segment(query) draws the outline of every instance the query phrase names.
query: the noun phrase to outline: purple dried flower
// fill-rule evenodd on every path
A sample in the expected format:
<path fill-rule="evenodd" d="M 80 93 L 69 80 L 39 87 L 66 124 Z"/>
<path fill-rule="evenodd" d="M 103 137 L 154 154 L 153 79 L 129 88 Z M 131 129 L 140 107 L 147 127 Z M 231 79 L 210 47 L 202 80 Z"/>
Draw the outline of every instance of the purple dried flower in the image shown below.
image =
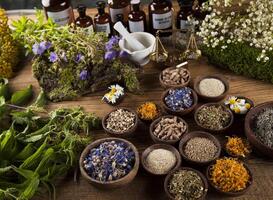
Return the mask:
<path fill-rule="evenodd" d="M 89 75 L 87 70 L 82 70 L 80 74 L 80 80 L 87 80 Z"/>
<path fill-rule="evenodd" d="M 35 55 L 41 55 L 52 46 L 50 42 L 42 41 L 44 42 L 39 43 L 41 44 L 36 43 L 32 46 L 32 50 Z"/>
<path fill-rule="evenodd" d="M 128 56 L 128 53 L 127 52 L 122 50 L 122 51 L 119 52 L 119 57 L 123 58 Z"/>
<path fill-rule="evenodd" d="M 55 52 L 51 52 L 49 58 L 50 62 L 56 62 L 58 60 L 58 56 Z"/>
<path fill-rule="evenodd" d="M 40 47 L 41 47 L 46 50 L 47 50 L 52 47 L 52 44 L 50 42 L 44 41 L 40 43 Z"/>
<path fill-rule="evenodd" d="M 84 59 L 84 56 L 83 55 L 79 53 L 79 54 L 76 55 L 75 62 L 78 63 Z"/>
<path fill-rule="evenodd" d="M 106 43 L 105 47 L 107 51 L 109 51 L 113 49 L 115 44 L 116 46 L 119 42 L 120 38 L 117 36 L 112 36 L 108 42 Z"/>
<path fill-rule="evenodd" d="M 107 51 L 105 54 L 104 58 L 107 60 L 112 60 L 116 58 L 118 53 L 117 51 L 113 50 L 111 51 Z"/>
<path fill-rule="evenodd" d="M 32 50 L 35 56 L 36 55 L 42 55 L 44 53 L 45 49 L 44 49 L 39 45 L 41 44 L 36 43 L 32 46 Z"/>

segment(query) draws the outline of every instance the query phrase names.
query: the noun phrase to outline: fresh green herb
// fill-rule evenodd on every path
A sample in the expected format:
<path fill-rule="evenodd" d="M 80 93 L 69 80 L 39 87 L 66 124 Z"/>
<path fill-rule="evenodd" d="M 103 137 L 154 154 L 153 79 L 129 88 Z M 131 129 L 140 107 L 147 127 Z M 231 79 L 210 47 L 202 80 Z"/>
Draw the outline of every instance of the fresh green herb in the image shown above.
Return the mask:
<path fill-rule="evenodd" d="M 0 132 L 0 199 L 6 199 L 27 200 L 32 198 L 40 187 L 44 186 L 48 189 L 50 197 L 55 198 L 55 191 L 54 180 L 59 177 L 63 177 L 70 169 L 76 165 L 79 155 L 82 150 L 91 140 L 90 135 L 92 129 L 99 128 L 101 123 L 98 117 L 91 113 L 86 113 L 80 108 L 69 109 L 61 108 L 48 113 L 43 107 L 46 103 L 45 93 L 42 90 L 38 97 L 34 103 L 28 107 L 23 107 L 11 104 L 5 100 L 4 96 L 0 96 L 0 112 L 1 122 L 6 116 L 12 119 L 11 123 L 5 123 L 11 125 L 8 129 Z M 21 91 L 17 92 L 13 95 L 13 103 L 27 103 L 27 101 L 32 94 L 30 91 L 31 86 Z M 86 136 L 80 136 L 79 133 L 86 133 Z M 41 116 L 36 113 L 44 114 Z"/>
<path fill-rule="evenodd" d="M 13 22 L 14 31 L 13 36 L 18 39 L 26 49 L 28 54 L 32 52 L 34 55 L 33 66 L 32 64 L 33 73 L 48 98 L 53 101 L 69 100 L 90 92 L 94 92 L 98 90 L 105 89 L 113 82 L 124 82 L 129 91 L 137 91 L 139 88 L 139 83 L 137 77 L 137 68 L 131 63 L 126 63 L 119 57 L 109 60 L 107 55 L 107 49 L 106 45 L 108 40 L 106 34 L 100 33 L 87 34 L 83 29 L 71 26 L 65 26 L 59 27 L 50 20 L 46 21 L 42 13 L 38 10 L 37 15 L 37 21 L 32 20 L 24 17 L 17 21 Z M 116 46 L 119 40 L 115 37 Z"/>
<path fill-rule="evenodd" d="M 11 104 L 18 105 L 18 106 L 26 104 L 31 98 L 33 94 L 32 87 L 32 85 L 29 85 L 28 87 L 22 90 L 16 92 L 12 95 L 11 100 Z"/>

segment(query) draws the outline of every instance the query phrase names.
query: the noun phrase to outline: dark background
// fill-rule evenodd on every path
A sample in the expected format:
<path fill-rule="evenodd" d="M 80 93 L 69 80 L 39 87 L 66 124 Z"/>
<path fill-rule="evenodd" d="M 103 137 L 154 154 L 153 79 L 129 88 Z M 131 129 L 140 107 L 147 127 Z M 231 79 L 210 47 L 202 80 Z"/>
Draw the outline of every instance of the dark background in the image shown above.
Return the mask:
<path fill-rule="evenodd" d="M 39 8 L 41 8 L 41 0 L 0 0 L 0 7 L 1 7 L 7 10 L 16 9 L 33 9 L 34 7 Z M 72 3 L 74 8 L 79 4 L 82 3 L 86 5 L 88 6 L 86 7 L 95 7 L 95 5 L 97 1 L 95 0 L 71 0 Z M 150 2 L 150 0 L 141 0 L 142 3 L 146 3 Z M 106 1 L 108 0 L 104 0 Z"/>

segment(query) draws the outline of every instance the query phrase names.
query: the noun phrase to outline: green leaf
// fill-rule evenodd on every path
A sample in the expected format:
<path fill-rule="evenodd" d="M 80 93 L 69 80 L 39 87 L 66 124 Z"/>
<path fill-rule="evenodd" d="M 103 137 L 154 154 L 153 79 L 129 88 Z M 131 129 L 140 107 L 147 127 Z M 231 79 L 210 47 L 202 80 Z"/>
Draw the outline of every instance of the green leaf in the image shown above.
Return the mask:
<path fill-rule="evenodd" d="M 5 103 L 5 99 L 2 95 L 0 98 L 0 121 L 2 117 L 3 118 L 7 110 L 6 101 Z"/>
<path fill-rule="evenodd" d="M 35 148 L 33 143 L 30 143 L 26 145 L 20 153 L 16 155 L 15 160 L 25 160 L 35 153 Z"/>
<path fill-rule="evenodd" d="M 2 78 L 0 78 L 0 97 L 4 97 L 6 99 L 4 100 L 9 100 L 10 96 L 10 93 L 8 83 L 8 79 Z"/>
<path fill-rule="evenodd" d="M 25 104 L 29 102 L 33 95 L 32 86 L 33 85 L 29 85 L 28 87 L 20 91 L 15 92 L 12 96 L 11 99 L 11 104 L 17 105 L 20 106 Z"/>
<path fill-rule="evenodd" d="M 44 141 L 44 142 L 33 155 L 26 159 L 20 166 L 21 169 L 23 169 L 36 168 L 38 165 L 41 159 L 41 157 L 43 153 L 43 152 L 46 148 L 47 144 L 47 140 Z"/>
<path fill-rule="evenodd" d="M 42 90 L 39 94 L 36 100 L 31 106 L 36 107 L 44 107 L 46 105 L 47 101 L 47 99 L 44 91 Z"/>

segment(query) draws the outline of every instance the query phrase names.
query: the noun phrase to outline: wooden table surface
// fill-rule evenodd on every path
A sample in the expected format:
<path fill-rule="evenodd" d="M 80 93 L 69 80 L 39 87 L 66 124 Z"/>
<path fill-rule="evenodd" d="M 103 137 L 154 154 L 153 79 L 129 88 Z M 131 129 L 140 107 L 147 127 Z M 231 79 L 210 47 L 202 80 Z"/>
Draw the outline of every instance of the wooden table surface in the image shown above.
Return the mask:
<path fill-rule="evenodd" d="M 72 177 L 68 177 L 59 183 L 57 187 L 57 200 L 149 200 L 163 200 L 168 198 L 164 195 L 163 184 L 164 178 L 158 178 L 148 175 L 141 167 L 133 182 L 126 187 L 110 191 L 100 190 L 90 185 L 84 180 L 80 178 L 78 183 L 74 183 Z M 235 94 L 249 97 L 257 104 L 273 100 L 273 85 L 244 77 L 235 75 L 233 73 L 219 69 L 208 64 L 205 57 L 198 61 L 190 61 L 189 68 L 193 78 L 199 75 L 218 73 L 224 74 L 230 82 L 230 94 Z M 224 199 L 247 200 L 273 200 L 273 160 L 269 160 L 258 154 L 254 154 L 247 162 L 254 176 L 254 183 L 248 192 L 242 196 L 234 198 L 230 198 L 222 196 L 210 191 L 206 199 L 213 200 Z M 146 101 L 153 101 L 160 104 L 160 97 L 163 91 L 159 84 L 158 77 L 160 70 L 149 64 L 144 67 L 144 73 L 142 77 L 141 84 L 144 94 L 142 95 L 126 94 L 126 97 L 120 106 L 122 106 L 134 109 L 140 104 Z M 82 106 L 88 112 L 93 112 L 102 117 L 112 110 L 112 107 L 102 102 L 101 99 L 104 93 L 99 92 L 77 99 L 76 101 L 72 101 L 57 103 L 50 103 L 48 107 L 51 110 L 61 106 L 65 107 Z M 14 89 L 19 89 L 25 87 L 31 83 L 34 87 L 36 94 L 40 91 L 37 81 L 32 77 L 31 68 L 31 63 L 28 63 L 18 74 L 16 77 L 11 80 L 11 84 Z M 140 152 L 153 143 L 148 134 L 147 128 L 141 127 L 134 138 L 128 139 L 134 143 Z M 190 124 L 190 131 L 198 130 L 193 121 L 193 116 L 187 116 L 183 118 Z M 226 133 L 228 135 L 243 133 L 243 124 Z M 108 136 L 102 131 L 97 131 L 93 133 L 95 139 L 103 138 Z M 47 196 L 36 196 L 36 200 L 48 199 Z M 87 12 L 93 16 L 96 11 L 90 10 Z M 187 165 L 182 160 L 182 166 Z M 221 135 L 220 138 L 223 139 L 225 135 Z"/>
<path fill-rule="evenodd" d="M 164 193 L 163 186 L 163 178 L 157 178 L 146 174 L 144 170 L 140 168 L 139 172 L 133 182 L 124 188 L 119 189 L 112 191 L 105 191 L 97 189 L 89 184 L 81 178 L 78 183 L 74 183 L 72 177 L 68 177 L 57 186 L 57 199 L 60 200 L 121 200 L 162 200 L 167 199 Z M 230 94 L 239 94 L 253 99 L 256 105 L 268 101 L 273 100 L 273 85 L 240 76 L 237 76 L 227 71 L 221 70 L 208 64 L 205 57 L 198 61 L 190 61 L 189 68 L 193 78 L 201 74 L 207 74 L 220 73 L 225 75 L 230 82 Z M 254 176 L 254 183 L 248 192 L 243 196 L 231 199 L 242 200 L 273 200 L 273 161 L 262 157 L 255 154 L 247 161 Z M 141 86 L 144 91 L 144 95 L 136 95 L 127 93 L 126 97 L 120 106 L 122 106 L 134 109 L 143 102 L 148 101 L 154 101 L 160 104 L 160 97 L 163 90 L 160 86 L 158 79 L 160 70 L 149 64 L 144 67 L 144 73 L 141 82 Z M 75 101 L 70 101 L 58 103 L 50 103 L 48 109 L 54 109 L 60 106 L 66 107 L 79 106 L 84 107 L 87 112 L 93 112 L 102 117 L 114 108 L 102 102 L 101 99 L 104 92 L 98 92 L 78 99 Z M 15 78 L 11 80 L 11 84 L 14 89 L 19 89 L 25 87 L 32 83 L 37 94 L 40 90 L 36 80 L 32 77 L 31 70 L 31 64 L 29 63 L 23 68 Z M 140 152 L 153 143 L 148 134 L 147 128 L 141 127 L 134 138 L 129 139 L 137 147 Z M 199 130 L 193 122 L 192 116 L 187 116 L 183 118 L 190 124 L 190 131 Z M 95 139 L 108 137 L 103 131 L 97 131 L 93 133 Z M 210 192 L 207 199 L 227 199 L 224 197 Z M 227 135 L 235 134 L 243 131 L 237 128 L 236 131 L 228 131 Z M 38 200 L 47 199 L 46 196 L 34 198 Z M 185 161 L 181 163 L 185 166 Z M 225 138 L 222 135 L 218 137 Z"/>

